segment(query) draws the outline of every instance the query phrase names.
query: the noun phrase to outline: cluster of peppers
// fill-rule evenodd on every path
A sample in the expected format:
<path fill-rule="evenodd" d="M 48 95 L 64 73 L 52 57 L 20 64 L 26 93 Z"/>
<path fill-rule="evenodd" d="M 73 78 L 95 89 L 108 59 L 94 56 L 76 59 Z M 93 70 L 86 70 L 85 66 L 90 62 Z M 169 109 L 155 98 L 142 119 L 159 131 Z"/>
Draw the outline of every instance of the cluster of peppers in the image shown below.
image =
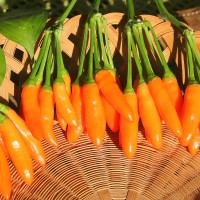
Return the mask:
<path fill-rule="evenodd" d="M 74 144 L 82 134 L 87 135 L 92 143 L 97 147 L 102 144 L 106 133 L 106 125 L 113 132 L 119 133 L 119 144 L 127 158 L 132 158 L 136 152 L 137 144 L 139 119 L 144 127 L 146 137 L 155 149 L 160 149 L 162 145 L 162 120 L 166 125 L 171 133 L 175 135 L 183 146 L 188 147 L 189 152 L 193 155 L 197 153 L 200 143 L 199 123 L 200 119 L 200 94 L 199 75 L 200 59 L 195 44 L 193 32 L 172 17 L 165 9 L 162 1 L 156 0 L 159 9 L 166 16 L 179 28 L 184 29 L 183 34 L 186 46 L 187 83 L 184 93 L 180 88 L 175 75 L 170 69 L 164 57 L 162 50 L 151 23 L 146 20 L 140 20 L 135 17 L 133 1 L 127 0 L 128 10 L 128 19 L 125 29 L 126 36 L 124 40 L 127 44 L 127 75 L 125 89 L 121 88 L 120 79 L 114 65 L 109 43 L 107 22 L 99 10 L 100 1 L 95 1 L 93 8 L 85 23 L 83 40 L 77 75 L 73 84 L 67 69 L 64 65 L 60 41 L 62 33 L 62 28 L 64 20 L 77 1 L 73 0 L 66 11 L 55 23 L 45 31 L 39 55 L 28 78 L 24 84 L 21 95 L 21 117 L 14 110 L 0 103 L 0 156 L 1 162 L 0 193 L 8 199 L 11 195 L 11 176 L 7 157 L 13 162 L 21 178 L 29 185 L 34 181 L 32 158 L 41 166 L 45 166 L 46 160 L 41 141 L 46 140 L 51 146 L 58 147 L 58 141 L 53 130 L 54 120 L 57 120 L 65 135 L 68 142 Z M 155 73 L 149 58 L 151 53 L 162 70 L 162 78 Z M 139 75 L 133 80 L 132 71 L 134 61 Z"/>
<path fill-rule="evenodd" d="M 179 85 L 176 77 L 170 69 L 165 59 L 158 39 L 150 22 L 145 19 L 141 20 L 135 16 L 133 2 L 128 0 L 127 2 L 129 18 L 126 27 L 126 37 L 128 49 L 128 64 L 127 85 L 125 89 L 131 91 L 132 93 L 136 93 L 138 106 L 134 111 L 134 115 L 138 110 L 138 114 L 144 128 L 146 137 L 155 149 L 160 149 L 162 146 L 162 122 L 164 122 L 172 134 L 176 136 L 182 146 L 187 147 L 189 152 L 194 155 L 198 152 L 200 144 L 200 135 L 199 131 L 200 125 L 200 86 L 199 77 L 200 59 L 196 45 L 193 31 L 168 13 L 161 0 L 156 0 L 156 3 L 161 14 L 166 18 L 180 30 L 183 32 L 184 44 L 186 48 L 185 56 L 186 60 L 187 80 L 185 84 L 185 89 L 181 89 Z M 133 84 L 134 91 L 131 86 L 132 82 L 131 77 L 129 79 L 129 74 L 131 74 L 132 62 L 134 58 L 138 73 L 138 77 Z M 152 66 L 156 64 L 159 66 L 162 72 L 161 75 L 156 74 L 154 69 Z M 127 130 L 125 135 L 119 137 L 122 139 L 126 135 L 125 141 L 128 137 Z M 152 56 L 154 57 L 154 63 L 148 58 Z M 133 130 L 129 134 L 133 139 Z M 122 148 L 126 147 L 121 142 Z M 137 132 L 136 130 L 134 138 L 136 138 Z"/>

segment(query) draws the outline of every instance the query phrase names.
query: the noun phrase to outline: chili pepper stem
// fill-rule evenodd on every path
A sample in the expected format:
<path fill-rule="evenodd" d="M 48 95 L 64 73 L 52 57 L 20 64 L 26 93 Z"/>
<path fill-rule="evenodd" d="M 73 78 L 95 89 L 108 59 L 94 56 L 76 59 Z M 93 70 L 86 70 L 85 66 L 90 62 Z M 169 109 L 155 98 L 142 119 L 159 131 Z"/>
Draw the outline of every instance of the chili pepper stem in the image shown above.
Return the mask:
<path fill-rule="evenodd" d="M 78 72 L 75 82 L 75 84 L 82 85 L 83 83 L 83 78 L 82 80 L 83 76 L 82 78 L 83 74 L 83 69 L 85 58 L 87 45 L 88 39 L 88 34 L 89 26 L 87 21 L 84 28 L 83 38 L 83 42 L 81 52 L 79 65 Z"/>
<path fill-rule="evenodd" d="M 128 25 L 126 28 L 127 41 L 128 49 L 128 63 L 127 78 L 126 86 L 124 92 L 125 93 L 133 93 L 134 91 L 134 90 L 132 86 L 132 62 L 131 47 L 131 38 L 132 36 L 131 29 Z"/>
<path fill-rule="evenodd" d="M 64 12 L 58 19 L 55 23 L 55 25 L 62 26 L 65 20 L 68 16 L 73 8 L 77 1 L 78 0 L 71 0 L 71 1 Z"/>
<path fill-rule="evenodd" d="M 95 30 L 95 22 L 94 18 L 91 17 L 90 20 L 90 27 L 91 33 L 90 40 L 91 38 L 90 43 L 89 58 L 88 73 L 86 79 L 86 83 L 94 83 L 93 72 L 93 55 L 94 45 L 95 35 L 94 28 Z"/>
<path fill-rule="evenodd" d="M 127 0 L 126 3 L 127 1 L 128 15 L 128 19 L 134 19 L 135 17 L 134 4 L 134 0 Z"/>
<path fill-rule="evenodd" d="M 37 73 L 43 57 L 46 51 L 49 51 L 46 48 L 47 45 L 49 41 L 50 30 L 48 29 L 47 29 L 45 34 L 44 37 L 41 49 L 38 57 L 36 61 L 33 65 L 33 68 L 29 76 L 29 77 L 24 84 L 25 85 L 27 85 L 35 83 L 35 81 L 32 81 L 35 79 L 36 73 Z"/>
<path fill-rule="evenodd" d="M 166 8 L 163 3 L 163 0 L 155 0 L 156 4 L 161 15 L 164 20 L 168 20 L 170 21 L 177 27 L 182 31 L 185 31 L 183 30 L 188 29 L 185 25 L 178 20 L 172 15 L 170 14 Z"/>

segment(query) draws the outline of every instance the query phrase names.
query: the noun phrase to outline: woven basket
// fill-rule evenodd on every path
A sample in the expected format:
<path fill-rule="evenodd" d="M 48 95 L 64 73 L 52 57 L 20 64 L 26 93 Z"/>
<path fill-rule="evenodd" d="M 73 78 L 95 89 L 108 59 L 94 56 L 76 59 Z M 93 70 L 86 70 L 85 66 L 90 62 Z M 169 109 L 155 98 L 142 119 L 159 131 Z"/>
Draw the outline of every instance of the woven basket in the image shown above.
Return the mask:
<path fill-rule="evenodd" d="M 108 129 L 103 145 L 97 149 L 90 141 L 87 136 L 82 135 L 76 143 L 72 145 L 67 142 L 60 127 L 55 120 L 54 130 L 58 139 L 59 145 L 56 149 L 44 141 L 42 142 L 47 158 L 47 165 L 43 168 L 34 162 L 34 166 L 35 178 L 32 186 L 27 186 L 20 178 L 17 172 L 11 162 L 9 162 L 12 176 L 12 194 L 11 199 L 16 200 L 62 200 L 76 199 L 83 200 L 109 200 L 113 199 L 118 200 L 127 199 L 132 200 L 137 199 L 141 200 L 168 199 L 174 200 L 183 199 L 200 199 L 200 152 L 195 156 L 191 156 L 186 149 L 180 146 L 177 139 L 171 134 L 163 123 L 163 148 L 159 151 L 152 148 L 145 138 L 143 127 L 139 126 L 137 151 L 133 159 L 126 158 L 118 144 L 118 134 L 112 132 Z M 25 49 L 0 35 L 0 43 L 5 51 L 7 66 L 7 70 L 4 82 L 0 88 L 0 95 L 5 102 L 17 109 L 19 105 L 21 86 L 30 71 L 29 59 Z M 65 21 L 61 42 L 65 64 L 68 67 L 72 80 L 76 73 L 78 60 L 80 54 L 82 34 L 85 16 L 79 15 L 70 19 Z M 104 15 L 109 24 L 109 35 L 111 47 L 111 51 L 115 54 L 114 59 L 116 66 L 121 66 L 122 80 L 123 78 L 123 70 L 126 64 L 121 43 L 121 35 L 125 21 L 125 16 L 120 13 L 112 13 Z M 174 31 L 170 25 L 153 16 L 145 15 L 144 17 L 150 20 L 155 29 L 160 41 L 162 41 L 164 54 L 168 62 L 175 61 L 180 66 L 184 66 L 184 59 L 180 62 L 177 51 L 174 50 L 176 42 L 174 35 Z M 200 49 L 200 33 L 196 32 L 197 44 Z M 40 41 L 36 49 L 36 58 L 40 48 Z M 178 67 L 178 71 L 182 73 L 181 67 Z"/>

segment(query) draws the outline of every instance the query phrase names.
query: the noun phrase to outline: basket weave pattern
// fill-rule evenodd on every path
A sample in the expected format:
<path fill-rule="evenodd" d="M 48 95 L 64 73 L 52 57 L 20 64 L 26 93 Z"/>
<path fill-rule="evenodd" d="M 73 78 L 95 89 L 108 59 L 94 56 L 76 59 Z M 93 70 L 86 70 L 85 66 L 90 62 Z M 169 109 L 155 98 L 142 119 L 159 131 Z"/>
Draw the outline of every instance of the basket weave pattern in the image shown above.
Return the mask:
<path fill-rule="evenodd" d="M 118 144 L 118 134 L 112 132 L 108 129 L 103 145 L 97 148 L 91 143 L 87 136 L 83 135 L 79 139 L 75 144 L 69 145 L 56 121 L 55 122 L 54 128 L 59 144 L 57 149 L 42 141 L 46 153 L 47 161 L 46 167 L 42 168 L 34 162 L 35 179 L 32 186 L 27 186 L 20 178 L 11 162 L 9 163 L 11 171 L 13 188 L 11 199 L 19 200 L 26 199 L 32 200 L 79 199 L 93 200 L 97 199 L 108 200 L 114 199 L 118 200 L 127 199 L 151 200 L 158 199 L 197 199 L 200 192 L 200 152 L 195 156 L 191 156 L 184 148 L 180 146 L 178 141 L 163 124 L 163 148 L 159 151 L 154 149 L 145 138 L 143 127 L 139 126 L 137 151 L 133 159 L 126 159 Z M 0 88 L 0 96 L 17 107 L 19 105 L 21 85 L 30 71 L 28 56 L 24 48 L 5 38 L 0 35 L 0 43 L 3 47 L 6 56 L 7 68 L 6 76 L 2 86 Z M 84 16 L 79 15 L 70 19 L 66 20 L 61 40 L 61 44 L 66 65 L 69 69 L 70 74 L 72 78 L 76 75 L 78 59 L 80 54 L 81 40 L 82 36 Z M 163 40 L 165 45 L 164 54 L 168 61 L 174 59 L 178 66 L 184 67 L 184 60 L 179 60 L 179 52 L 173 50 L 176 45 L 173 28 L 166 22 L 162 22 L 159 18 L 152 16 L 141 16 L 149 19 L 154 27 L 158 38 Z M 124 23 L 124 15 L 120 13 L 110 13 L 105 16 L 109 25 L 109 34 L 112 54 L 117 53 L 116 64 L 124 63 L 124 68 L 126 64 L 119 35 Z M 200 33 L 196 32 L 197 44 L 200 49 Z M 40 47 L 39 43 L 36 50 L 36 57 Z"/>

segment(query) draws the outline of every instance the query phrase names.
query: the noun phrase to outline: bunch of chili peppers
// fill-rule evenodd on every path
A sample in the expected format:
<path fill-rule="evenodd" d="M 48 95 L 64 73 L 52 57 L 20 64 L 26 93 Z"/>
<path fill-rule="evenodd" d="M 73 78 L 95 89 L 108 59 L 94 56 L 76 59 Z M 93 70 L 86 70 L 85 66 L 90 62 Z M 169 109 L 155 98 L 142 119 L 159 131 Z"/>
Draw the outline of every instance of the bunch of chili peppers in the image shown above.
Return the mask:
<path fill-rule="evenodd" d="M 47 29 L 45 35 L 40 54 L 28 79 L 23 88 L 22 95 L 22 111 L 25 120 L 28 126 L 35 137 L 40 140 L 44 139 L 52 145 L 57 146 L 58 142 L 53 131 L 53 120 L 56 118 L 65 135 L 68 142 L 71 143 L 76 142 L 83 133 L 88 136 L 92 143 L 96 146 L 100 146 L 103 142 L 106 131 L 106 125 L 113 132 L 119 133 L 119 142 L 127 158 L 132 158 L 136 152 L 138 132 L 138 126 L 140 119 L 144 127 L 146 138 L 154 148 L 159 149 L 162 147 L 162 122 L 164 122 L 172 134 L 178 138 L 183 146 L 187 146 L 190 139 L 195 137 L 185 135 L 185 129 L 186 122 L 183 113 L 186 97 L 179 85 L 176 77 L 171 70 L 165 59 L 158 39 L 150 22 L 146 19 L 142 20 L 137 18 L 134 13 L 134 8 L 133 1 L 127 0 L 128 14 L 128 20 L 125 29 L 127 46 L 128 58 L 126 87 L 122 90 L 117 72 L 114 66 L 113 60 L 109 44 L 107 22 L 99 10 L 100 0 L 94 2 L 94 5 L 85 23 L 82 47 L 77 74 L 75 81 L 71 84 L 71 78 L 63 61 L 60 42 L 62 31 L 62 23 L 58 20 L 53 27 Z M 133 61 L 136 63 L 138 75 L 137 80 L 133 80 L 132 73 Z M 161 75 L 156 74 L 152 66 L 156 63 L 160 67 Z M 26 104 L 26 100 L 31 93 L 33 103 Z M 188 81 L 194 73 L 190 68 Z M 154 63 L 149 59 L 151 55 L 155 58 Z M 192 56 L 186 59 L 191 63 Z M 192 77 L 192 83 L 198 78 Z M 192 50 L 188 51 L 187 55 L 190 55 Z M 189 35 L 186 30 L 184 35 Z M 198 125 L 194 130 L 198 131 Z M 196 59 L 197 65 L 200 60 Z M 39 120 L 36 116 L 41 116 Z"/>
<path fill-rule="evenodd" d="M 26 184 L 31 185 L 34 179 L 33 159 L 43 168 L 46 164 L 46 159 L 44 150 L 42 145 L 41 140 L 44 139 L 53 146 L 57 146 L 57 140 L 53 131 L 54 107 L 55 103 L 54 101 L 51 83 L 51 75 L 54 65 L 54 61 L 52 56 L 53 52 L 52 35 L 55 34 L 55 41 L 57 41 L 57 53 L 58 51 L 57 60 L 59 60 L 61 51 L 59 47 L 58 40 L 57 31 L 53 32 L 49 27 L 45 32 L 41 50 L 37 59 L 33 65 L 33 69 L 28 79 L 23 86 L 21 97 L 21 116 L 12 109 L 4 104 L 0 103 L 0 181 L 0 192 L 6 199 L 10 199 L 12 188 L 12 177 L 10 171 L 8 159 L 12 162 L 21 178 Z M 72 1 L 63 14 L 56 22 L 62 24 L 77 0 L 72 0 Z M 45 69 L 45 77 L 43 74 Z"/>
<path fill-rule="evenodd" d="M 183 99 L 183 104 L 181 109 L 180 118 L 181 123 L 182 127 L 182 136 L 179 141 L 182 146 L 187 147 L 189 152 L 194 155 L 198 152 L 200 144 L 200 135 L 199 131 L 200 125 L 200 56 L 196 44 L 194 33 L 194 31 L 178 20 L 172 15 L 168 12 L 161 0 L 155 0 L 156 3 L 161 15 L 165 20 L 169 20 L 182 34 L 183 40 L 183 47 L 185 50 L 185 58 L 186 78 L 184 94 Z"/>
<path fill-rule="evenodd" d="M 164 57 L 162 50 L 151 23 L 147 20 L 138 19 L 135 15 L 133 1 L 127 0 L 128 14 L 128 19 L 125 29 L 127 48 L 127 75 L 125 89 L 121 87 L 120 80 L 114 65 L 108 37 L 108 23 L 99 11 L 100 0 L 95 1 L 94 5 L 85 22 L 83 40 L 78 69 L 75 81 L 71 84 L 71 78 L 63 60 L 60 40 L 64 21 L 76 2 L 72 0 L 64 14 L 50 27 L 46 29 L 38 58 L 34 61 L 32 71 L 23 86 L 21 97 L 21 118 L 14 110 L 0 103 L 0 156 L 1 162 L 0 193 L 9 199 L 11 191 L 11 176 L 8 163 L 8 158 L 12 161 L 24 181 L 30 185 L 33 180 L 33 173 L 32 158 L 43 167 L 46 163 L 44 151 L 41 144 L 41 140 L 45 140 L 51 145 L 57 148 L 58 142 L 53 129 L 54 120 L 57 120 L 65 135 L 68 142 L 74 144 L 82 134 L 87 135 L 92 143 L 98 147 L 103 143 L 106 132 L 106 125 L 113 132 L 119 133 L 119 143 L 126 157 L 131 159 L 137 151 L 138 126 L 140 119 L 145 131 L 146 138 L 155 149 L 160 149 L 162 145 L 162 121 L 166 124 L 171 133 L 177 137 L 181 145 L 187 147 L 192 156 L 197 153 L 200 143 L 199 125 L 200 119 L 200 95 L 199 74 L 200 60 L 195 43 L 195 38 L 193 32 L 169 14 L 160 0 L 155 0 L 162 15 L 167 16 L 170 21 L 182 31 L 186 48 L 186 58 L 187 80 L 184 91 L 181 90 L 176 77 L 170 69 Z M 161 75 L 156 75 L 150 56 L 154 57 L 161 70 Z M 136 65 L 138 74 L 134 81 L 132 73 L 133 61 Z"/>

